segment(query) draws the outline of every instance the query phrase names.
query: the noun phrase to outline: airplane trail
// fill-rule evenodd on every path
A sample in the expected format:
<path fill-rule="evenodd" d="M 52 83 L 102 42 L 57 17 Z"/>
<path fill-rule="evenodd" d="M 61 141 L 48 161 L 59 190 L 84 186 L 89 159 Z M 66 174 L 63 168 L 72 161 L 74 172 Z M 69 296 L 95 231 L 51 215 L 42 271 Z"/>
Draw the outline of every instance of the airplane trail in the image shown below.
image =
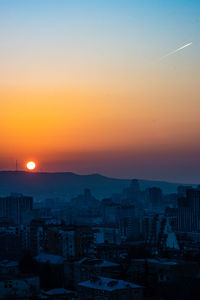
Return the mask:
<path fill-rule="evenodd" d="M 159 60 L 161 60 L 169 56 L 174 54 L 179 51 L 193 44 L 192 43 L 191 41 L 190 43 L 188 43 L 184 45 L 173 51 L 172 51 L 169 53 L 161 57 Z"/>

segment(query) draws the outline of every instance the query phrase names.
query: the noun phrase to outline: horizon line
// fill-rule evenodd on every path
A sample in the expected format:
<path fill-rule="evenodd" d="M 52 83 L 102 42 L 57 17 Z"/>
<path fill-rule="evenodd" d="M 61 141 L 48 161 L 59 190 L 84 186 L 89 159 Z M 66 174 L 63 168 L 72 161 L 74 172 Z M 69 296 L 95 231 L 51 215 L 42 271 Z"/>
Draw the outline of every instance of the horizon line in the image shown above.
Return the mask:
<path fill-rule="evenodd" d="M 17 170 L 0 170 L 0 173 L 6 172 L 11 173 L 17 173 L 36 174 L 70 174 L 78 176 L 92 176 L 96 175 L 107 178 L 117 180 L 125 180 L 130 181 L 134 179 L 136 179 L 139 181 L 149 181 L 172 184 L 187 185 L 193 185 L 195 186 L 199 184 L 197 183 L 187 183 L 183 182 L 171 181 L 159 179 L 149 179 L 133 177 L 129 178 L 125 177 L 112 177 L 98 173 L 91 173 L 83 174 L 77 173 L 70 171 L 35 171 Z"/>

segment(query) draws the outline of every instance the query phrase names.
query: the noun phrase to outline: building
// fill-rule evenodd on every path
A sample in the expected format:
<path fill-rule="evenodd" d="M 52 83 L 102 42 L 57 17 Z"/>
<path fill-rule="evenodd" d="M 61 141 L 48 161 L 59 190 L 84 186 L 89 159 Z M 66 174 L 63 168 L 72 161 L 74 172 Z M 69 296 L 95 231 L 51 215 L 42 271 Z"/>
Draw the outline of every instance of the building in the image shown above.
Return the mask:
<path fill-rule="evenodd" d="M 34 219 L 32 220 L 30 224 L 30 248 L 33 256 L 34 255 L 35 256 L 42 252 L 46 252 L 46 249 L 48 241 L 47 237 L 46 230 L 51 227 L 56 227 L 56 226 L 60 227 L 61 226 L 61 222 L 56 220 L 55 218 L 49 217 L 42 217 L 44 218 Z"/>
<path fill-rule="evenodd" d="M 84 258 L 74 263 L 74 286 L 77 287 L 78 283 L 89 280 L 90 279 L 95 276 L 99 276 L 115 278 L 119 278 L 121 269 L 119 264 L 105 260 L 94 258 L 96 259 Z"/>
<path fill-rule="evenodd" d="M 121 205 L 120 208 L 120 230 L 122 237 L 127 237 L 128 233 L 128 228 L 130 218 L 131 220 L 135 215 L 135 206 L 133 205 Z"/>
<path fill-rule="evenodd" d="M 151 187 L 153 188 L 149 188 L 145 190 L 145 197 L 146 203 L 148 203 L 152 209 L 161 207 L 163 203 L 162 202 L 163 197 L 162 195 L 162 191 L 161 189 L 156 187 Z"/>
<path fill-rule="evenodd" d="M 29 300 L 31 296 L 36 296 L 39 294 L 40 288 L 40 284 L 39 277 L 28 275 L 21 274 L 13 275 L 6 275 L 4 274 L 0 276 L 0 299 L 17 299 L 21 300 L 21 299 L 25 300 Z"/>
<path fill-rule="evenodd" d="M 121 243 L 121 239 L 120 226 L 117 224 L 96 224 L 98 225 L 94 225 L 93 228 L 95 231 L 95 243 L 97 244 L 102 243 L 119 244 Z"/>
<path fill-rule="evenodd" d="M 142 199 L 143 201 L 143 194 L 141 190 L 140 189 L 140 184 L 138 180 L 136 179 L 132 179 L 129 187 L 123 190 L 122 199 L 123 199 L 121 203 L 123 203 L 129 205 L 135 205 L 137 203 L 141 202 Z"/>
<path fill-rule="evenodd" d="M 119 222 L 120 209 L 120 205 L 116 203 L 112 202 L 110 203 L 106 203 L 104 206 L 103 222 L 106 223 L 111 223 L 115 224 Z"/>
<path fill-rule="evenodd" d="M 78 292 L 80 299 L 84 300 L 99 300 L 97 299 L 106 300 L 138 300 L 143 299 L 143 287 L 130 282 L 126 282 L 126 281 L 103 277 L 95 277 L 91 279 L 90 280 L 79 283 L 78 288 Z"/>
<path fill-rule="evenodd" d="M 76 293 L 74 291 L 63 289 L 65 288 L 56 288 L 47 291 L 43 291 L 42 294 L 44 297 L 40 298 L 42 299 L 57 300 L 69 300 L 76 299 Z"/>
<path fill-rule="evenodd" d="M 180 185 L 179 187 L 178 185 L 177 192 L 179 197 L 186 197 L 187 191 L 188 189 L 192 189 L 192 186 L 188 186 Z"/>
<path fill-rule="evenodd" d="M 128 280 L 135 282 L 139 284 L 145 284 L 145 281 L 152 285 L 160 282 L 164 283 L 175 282 L 181 279 L 180 278 L 196 276 L 198 272 L 198 265 L 194 262 L 187 262 L 179 260 L 161 259 L 150 258 L 148 259 L 133 259 L 130 266 L 128 270 Z"/>
<path fill-rule="evenodd" d="M 30 225 L 30 247 L 32 254 L 32 255 L 36 256 L 37 255 L 43 250 L 41 246 L 44 239 L 44 232 L 45 220 L 43 219 L 39 219 L 37 220 L 32 220 L 31 224 Z"/>
<path fill-rule="evenodd" d="M 182 197 L 178 199 L 178 210 L 177 227 L 178 231 L 183 232 L 200 232 L 200 190 L 198 189 L 188 189 L 186 192 L 186 197 Z"/>
<path fill-rule="evenodd" d="M 67 259 L 71 259 L 75 257 L 75 230 L 71 227 L 66 227 L 60 228 L 57 226 L 53 227 L 49 227 L 44 229 L 44 234 L 45 238 L 44 240 L 43 247 L 47 253 L 54 254 L 62 256 Z"/>
<path fill-rule="evenodd" d="M 71 205 L 77 209 L 85 208 L 86 209 L 96 209 L 96 211 L 99 207 L 100 203 L 96 198 L 92 196 L 90 189 L 85 189 L 83 194 L 81 195 L 79 195 L 71 200 Z"/>
<path fill-rule="evenodd" d="M 127 221 L 127 239 L 132 240 L 139 240 L 143 239 L 143 217 L 139 216 L 135 216 L 133 217 L 129 217 Z"/>
<path fill-rule="evenodd" d="M 44 253 L 40 253 L 39 255 L 34 258 L 36 260 L 37 264 L 37 271 L 39 275 L 40 279 L 40 283 L 41 287 L 45 289 L 56 288 L 60 288 L 64 287 L 64 258 L 61 256 Z"/>
<path fill-rule="evenodd" d="M 16 261 L 10 261 L 6 259 L 1 261 L 0 262 L 0 274 L 15 274 L 19 272 L 19 263 Z"/>
<path fill-rule="evenodd" d="M 22 255 L 23 251 L 22 245 L 19 237 L 16 233 L 16 229 L 15 227 L 13 228 L 1 228 L 0 233 L 0 259 L 3 260 L 7 259 L 12 260 L 19 260 Z"/>
<path fill-rule="evenodd" d="M 120 261 L 128 256 L 128 253 L 129 245 L 126 244 L 128 243 L 122 243 L 118 245 L 119 244 L 112 243 L 114 244 L 106 243 L 101 243 L 96 245 L 96 257 L 102 259 L 114 262 L 119 261 Z"/>
<path fill-rule="evenodd" d="M 75 257 L 76 259 L 80 259 L 84 257 L 94 257 L 95 255 L 95 230 L 89 226 L 77 226 L 75 229 Z"/>
<path fill-rule="evenodd" d="M 33 207 L 33 198 L 31 197 L 25 196 L 21 194 L 11 194 L 10 196 L 6 197 L 0 197 L 0 217 L 8 217 L 12 218 L 12 219 L 15 224 L 19 224 L 23 223 L 23 216 L 28 213 L 32 211 Z"/>
<path fill-rule="evenodd" d="M 159 235 L 161 231 L 165 217 L 163 215 L 155 214 L 148 214 L 144 216 L 143 223 L 143 230 L 144 238 L 146 242 L 152 245 L 156 245 L 158 241 L 159 237 Z"/>
<path fill-rule="evenodd" d="M 193 261 L 185 261 L 174 259 L 160 259 L 151 258 L 147 259 L 133 259 L 129 268 L 127 272 L 127 280 L 128 280 L 137 284 L 145 286 L 145 295 L 152 298 L 149 299 L 197 299 L 199 292 L 199 285 L 200 281 L 198 277 L 199 271 L 199 267 L 197 263 Z"/>

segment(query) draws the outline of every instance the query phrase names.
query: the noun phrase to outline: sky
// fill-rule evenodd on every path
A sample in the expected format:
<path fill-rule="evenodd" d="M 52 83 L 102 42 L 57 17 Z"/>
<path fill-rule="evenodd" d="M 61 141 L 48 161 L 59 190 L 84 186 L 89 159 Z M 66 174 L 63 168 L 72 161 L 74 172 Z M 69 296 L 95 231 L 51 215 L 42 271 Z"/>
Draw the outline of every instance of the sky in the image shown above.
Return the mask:
<path fill-rule="evenodd" d="M 24 170 L 26 161 L 31 160 L 37 161 L 38 171 L 70 171 L 82 174 L 95 173 L 122 178 L 140 178 L 192 183 L 200 183 L 200 81 L 200 0 L 143 0 L 137 1 L 119 0 L 0 0 L 0 170 L 14 170 L 16 158 L 19 169 Z M 191 45 L 169 56 L 166 55 L 191 41 Z"/>

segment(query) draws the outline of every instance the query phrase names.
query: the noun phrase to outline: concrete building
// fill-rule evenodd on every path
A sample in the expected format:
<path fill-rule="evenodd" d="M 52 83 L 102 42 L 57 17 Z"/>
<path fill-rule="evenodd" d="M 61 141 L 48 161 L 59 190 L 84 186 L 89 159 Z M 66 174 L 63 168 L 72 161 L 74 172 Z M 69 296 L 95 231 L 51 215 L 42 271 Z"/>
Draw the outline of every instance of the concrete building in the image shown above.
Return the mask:
<path fill-rule="evenodd" d="M 128 205 L 134 205 L 138 203 L 142 200 L 143 200 L 143 194 L 141 190 L 140 189 L 140 184 L 138 180 L 137 179 L 133 179 L 131 182 L 129 187 L 123 190 L 122 199 L 121 203 Z"/>
<path fill-rule="evenodd" d="M 57 288 L 46 291 L 42 291 L 42 293 L 43 297 L 41 299 L 58 300 L 71 300 L 76 299 L 76 293 L 74 291 L 63 289 L 65 288 Z"/>
<path fill-rule="evenodd" d="M 40 288 L 40 284 L 39 277 L 32 276 L 26 275 L 7 275 L 3 274 L 5 275 L 0 275 L 0 299 L 17 299 L 21 300 L 21 299 L 25 300 L 29 300 L 31 296 L 36 296 L 39 294 Z"/>
<path fill-rule="evenodd" d="M 99 276 L 115 278 L 119 278 L 121 269 L 119 264 L 101 259 L 97 259 L 83 258 L 83 259 L 74 263 L 74 283 L 75 287 L 77 287 L 78 283 L 88 280 L 95 276 Z"/>
<path fill-rule="evenodd" d="M 76 259 L 80 259 L 84 257 L 94 257 L 95 255 L 95 230 L 89 226 L 77 226 L 75 229 L 75 257 Z"/>
<path fill-rule="evenodd" d="M 178 231 L 183 232 L 200 232 L 200 190 L 198 189 L 187 189 L 186 193 L 186 197 L 179 198 L 178 201 L 178 216 L 177 225 Z"/>
<path fill-rule="evenodd" d="M 95 230 L 95 234 L 96 240 L 95 239 L 96 244 L 105 243 L 116 244 L 120 244 L 121 240 L 121 237 L 120 228 L 118 224 L 96 224 L 98 225 L 94 225 L 93 228 Z"/>
<path fill-rule="evenodd" d="M 128 270 L 128 279 L 139 284 L 143 284 L 147 281 L 150 285 L 154 285 L 158 283 L 164 283 L 177 282 L 180 278 L 189 277 L 195 277 L 198 272 L 198 265 L 194 262 L 187 262 L 179 260 L 159 259 L 150 258 L 148 259 L 133 259 L 131 265 Z"/>
<path fill-rule="evenodd" d="M 19 263 L 16 261 L 10 261 L 6 259 L 1 261 L 0 262 L 0 274 L 15 274 L 19 272 Z"/>
<path fill-rule="evenodd" d="M 149 188 L 145 190 L 145 198 L 147 205 L 148 205 L 153 209 L 159 208 L 159 207 L 163 206 L 162 200 L 163 198 L 162 191 L 161 189 L 156 187 L 151 187 L 153 188 Z"/>
<path fill-rule="evenodd" d="M 61 256 L 44 253 L 40 253 L 39 255 L 35 257 L 36 262 L 37 260 L 38 273 L 40 277 L 40 284 L 43 289 L 57 288 L 61 288 L 64 287 L 64 258 Z"/>
<path fill-rule="evenodd" d="M 21 194 L 11 194 L 10 196 L 6 197 L 0 197 L 0 217 L 8 217 L 12 218 L 15 224 L 19 224 L 23 223 L 23 215 L 32 211 L 33 207 L 33 199 L 32 197 L 28 197 Z"/>
<path fill-rule="evenodd" d="M 111 223 L 115 224 L 119 222 L 120 210 L 120 205 L 116 203 L 110 202 L 112 203 L 107 203 L 104 207 L 103 222 L 106 223 Z"/>
<path fill-rule="evenodd" d="M 139 300 L 143 299 L 143 287 L 126 281 L 103 277 L 95 277 L 91 279 L 90 280 L 79 283 L 78 292 L 80 299 L 84 300 L 99 300 L 97 299 L 106 300 Z"/>
<path fill-rule="evenodd" d="M 54 254 L 62 256 L 67 259 L 71 259 L 75 257 L 75 230 L 72 228 L 65 228 L 53 227 L 49 227 L 44 229 L 44 233 L 45 239 L 43 245 L 43 247 L 47 253 Z"/>
<path fill-rule="evenodd" d="M 12 260 L 16 260 L 20 259 L 23 250 L 21 242 L 19 237 L 16 233 L 16 228 L 14 227 L 10 227 L 8 228 L 1 228 L 0 233 L 0 259 L 2 260 L 7 259 Z"/>

